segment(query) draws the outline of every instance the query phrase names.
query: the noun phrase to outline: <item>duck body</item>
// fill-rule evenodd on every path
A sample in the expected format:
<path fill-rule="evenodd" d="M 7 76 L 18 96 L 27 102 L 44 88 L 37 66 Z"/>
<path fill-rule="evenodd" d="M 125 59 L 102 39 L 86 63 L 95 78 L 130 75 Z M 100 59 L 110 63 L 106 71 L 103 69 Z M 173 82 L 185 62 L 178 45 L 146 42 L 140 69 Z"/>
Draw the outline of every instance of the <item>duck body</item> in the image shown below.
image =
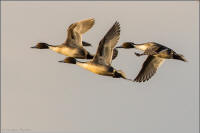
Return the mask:
<path fill-rule="evenodd" d="M 57 53 L 67 56 L 81 59 L 87 59 L 87 55 L 91 53 L 87 52 L 83 47 L 71 47 L 63 45 L 58 45 L 60 46 L 49 46 L 49 49 Z"/>
<path fill-rule="evenodd" d="M 144 51 L 142 54 L 138 53 L 134 53 L 136 54 L 136 56 L 148 55 L 148 56 L 143 64 L 142 68 L 134 80 L 134 81 L 139 82 L 144 82 L 148 80 L 155 74 L 157 70 L 163 63 L 166 59 L 173 59 L 180 60 L 186 62 L 186 60 L 183 55 L 177 53 L 171 49 L 165 46 L 155 42 L 149 42 L 141 44 L 137 44 L 130 42 L 126 42 L 116 48 L 125 48 L 127 49 L 132 48 L 136 48 L 136 49 Z"/>
<path fill-rule="evenodd" d="M 109 65 L 98 63 L 92 62 L 94 61 L 83 62 L 79 61 L 72 57 L 68 57 L 63 60 L 58 62 L 73 64 L 75 64 L 82 68 L 87 70 L 93 73 L 104 76 L 110 76 L 114 78 L 123 78 L 127 80 L 131 80 L 129 79 L 127 79 L 125 74 L 124 72 L 120 70 L 116 70 L 116 69 Z"/>
<path fill-rule="evenodd" d="M 140 44 L 136 44 L 131 42 L 126 42 L 124 43 L 120 46 L 116 47 L 119 48 L 124 48 L 126 49 L 135 48 L 139 50 L 144 51 L 144 52 L 145 53 L 141 54 L 136 53 L 136 55 L 140 56 L 141 55 L 151 55 L 153 56 L 162 58 L 167 59 L 176 59 L 184 61 L 184 59 L 182 55 L 176 53 L 176 52 L 169 48 L 161 44 L 154 42 L 149 42 Z"/>
<path fill-rule="evenodd" d="M 147 50 L 147 49 L 155 44 L 151 43 L 145 43 L 143 44 L 138 44 L 134 45 L 135 48 L 143 51 Z"/>
<path fill-rule="evenodd" d="M 46 43 L 41 42 L 34 46 L 30 48 L 45 49 L 49 49 L 55 52 L 66 56 L 82 59 L 91 59 L 94 57 L 83 47 L 86 46 L 91 46 L 91 44 L 86 42 L 82 41 L 82 34 L 86 33 L 87 31 L 93 27 L 95 20 L 92 18 L 84 20 L 72 24 L 69 26 L 67 32 L 68 32 L 66 41 L 63 44 L 59 45 L 50 45 Z"/>
<path fill-rule="evenodd" d="M 87 62 L 81 63 L 83 62 L 77 62 L 76 64 L 81 67 L 87 70 L 100 75 L 109 76 L 113 76 L 114 68 L 110 66 L 98 64 L 91 62 Z"/>

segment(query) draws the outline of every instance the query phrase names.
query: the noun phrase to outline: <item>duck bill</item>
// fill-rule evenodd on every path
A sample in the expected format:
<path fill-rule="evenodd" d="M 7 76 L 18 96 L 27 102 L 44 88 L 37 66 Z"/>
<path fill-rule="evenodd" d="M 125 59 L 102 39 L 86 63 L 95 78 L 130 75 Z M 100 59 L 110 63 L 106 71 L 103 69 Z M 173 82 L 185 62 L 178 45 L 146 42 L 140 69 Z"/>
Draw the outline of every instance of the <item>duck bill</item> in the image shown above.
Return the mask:
<path fill-rule="evenodd" d="M 175 58 L 176 59 L 186 62 L 188 61 L 183 57 L 185 56 L 180 55 L 176 55 Z"/>
<path fill-rule="evenodd" d="M 181 57 L 180 60 L 185 62 L 189 62 L 183 57 Z"/>
<path fill-rule="evenodd" d="M 62 60 L 60 61 L 57 62 L 64 63 L 64 60 Z"/>
<path fill-rule="evenodd" d="M 115 47 L 118 48 L 123 48 L 123 46 L 117 46 L 119 47 Z"/>
<path fill-rule="evenodd" d="M 38 48 L 35 46 L 31 46 L 33 47 L 29 47 L 32 48 Z"/>

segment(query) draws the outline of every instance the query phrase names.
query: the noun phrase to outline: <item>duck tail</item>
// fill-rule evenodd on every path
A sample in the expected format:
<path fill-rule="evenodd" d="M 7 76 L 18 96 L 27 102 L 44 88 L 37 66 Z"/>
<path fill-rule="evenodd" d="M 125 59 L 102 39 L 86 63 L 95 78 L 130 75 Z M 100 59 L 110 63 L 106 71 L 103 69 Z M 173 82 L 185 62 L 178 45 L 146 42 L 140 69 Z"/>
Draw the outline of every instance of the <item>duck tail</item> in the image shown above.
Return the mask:
<path fill-rule="evenodd" d="M 92 55 L 88 52 L 87 57 L 87 59 L 93 59 L 94 56 Z"/>
<path fill-rule="evenodd" d="M 116 78 L 122 78 L 129 81 L 133 82 L 133 80 L 131 79 L 126 78 L 126 74 L 121 70 L 114 70 L 114 74 L 113 77 Z"/>
<path fill-rule="evenodd" d="M 83 41 L 82 40 L 82 45 L 85 46 L 92 46 L 90 43 Z"/>

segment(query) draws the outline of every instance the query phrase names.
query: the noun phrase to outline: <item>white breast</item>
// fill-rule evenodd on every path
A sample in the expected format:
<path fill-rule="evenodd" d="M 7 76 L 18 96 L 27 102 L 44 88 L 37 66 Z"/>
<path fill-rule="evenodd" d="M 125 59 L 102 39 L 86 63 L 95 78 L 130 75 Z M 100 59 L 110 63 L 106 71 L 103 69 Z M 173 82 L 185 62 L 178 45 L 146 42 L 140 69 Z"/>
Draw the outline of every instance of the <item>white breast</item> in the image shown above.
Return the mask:
<path fill-rule="evenodd" d="M 136 48 L 140 50 L 145 51 L 147 48 L 147 46 L 145 45 L 135 45 Z"/>
<path fill-rule="evenodd" d="M 76 49 L 71 49 L 67 47 L 51 47 L 51 46 L 48 48 L 55 52 L 68 56 L 73 57 L 76 53 Z"/>

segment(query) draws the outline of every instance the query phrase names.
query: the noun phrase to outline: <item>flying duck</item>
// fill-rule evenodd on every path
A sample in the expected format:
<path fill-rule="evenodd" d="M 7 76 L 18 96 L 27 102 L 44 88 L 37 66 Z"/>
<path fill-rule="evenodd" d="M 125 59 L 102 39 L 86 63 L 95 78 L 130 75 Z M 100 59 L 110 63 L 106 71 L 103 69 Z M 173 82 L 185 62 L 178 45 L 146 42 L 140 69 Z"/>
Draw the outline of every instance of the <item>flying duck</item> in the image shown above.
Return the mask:
<path fill-rule="evenodd" d="M 90 29 L 91 29 L 95 22 L 96 21 L 92 18 L 90 18 L 88 19 L 79 21 L 79 22 L 74 23 L 69 26 L 67 31 L 68 33 L 66 41 L 60 45 L 50 45 L 46 43 L 41 42 L 34 46 L 30 48 L 43 49 L 49 49 L 60 54 L 62 54 L 66 56 L 82 59 L 91 59 L 94 57 L 82 46 L 91 46 L 91 44 L 86 42 L 82 41 L 82 35 Z"/>
<path fill-rule="evenodd" d="M 118 41 L 120 36 L 120 24 L 117 22 L 114 23 L 114 24 L 106 34 L 102 40 L 100 41 L 96 54 L 93 58 L 93 59 L 87 62 L 83 62 L 79 61 L 74 58 L 70 57 L 65 58 L 64 60 L 60 61 L 59 62 L 75 64 L 94 73 L 101 75 L 107 76 L 111 76 L 114 78 L 121 78 L 129 80 L 129 79 L 126 78 L 125 73 L 120 70 L 117 70 L 111 66 L 111 64 L 113 53 L 114 48 Z"/>
<path fill-rule="evenodd" d="M 165 60 L 166 59 L 175 59 L 180 60 L 186 62 L 186 60 L 183 55 L 177 53 L 171 49 L 158 43 L 154 42 L 149 42 L 141 44 L 137 44 L 130 42 L 126 42 L 119 46 L 115 48 L 126 48 L 124 49 L 135 48 L 144 51 L 142 54 L 138 53 L 135 53 L 136 56 L 149 55 L 143 64 L 142 68 L 139 73 L 134 80 L 134 81 L 139 82 L 144 82 L 148 80 L 155 74 L 157 70 Z"/>

